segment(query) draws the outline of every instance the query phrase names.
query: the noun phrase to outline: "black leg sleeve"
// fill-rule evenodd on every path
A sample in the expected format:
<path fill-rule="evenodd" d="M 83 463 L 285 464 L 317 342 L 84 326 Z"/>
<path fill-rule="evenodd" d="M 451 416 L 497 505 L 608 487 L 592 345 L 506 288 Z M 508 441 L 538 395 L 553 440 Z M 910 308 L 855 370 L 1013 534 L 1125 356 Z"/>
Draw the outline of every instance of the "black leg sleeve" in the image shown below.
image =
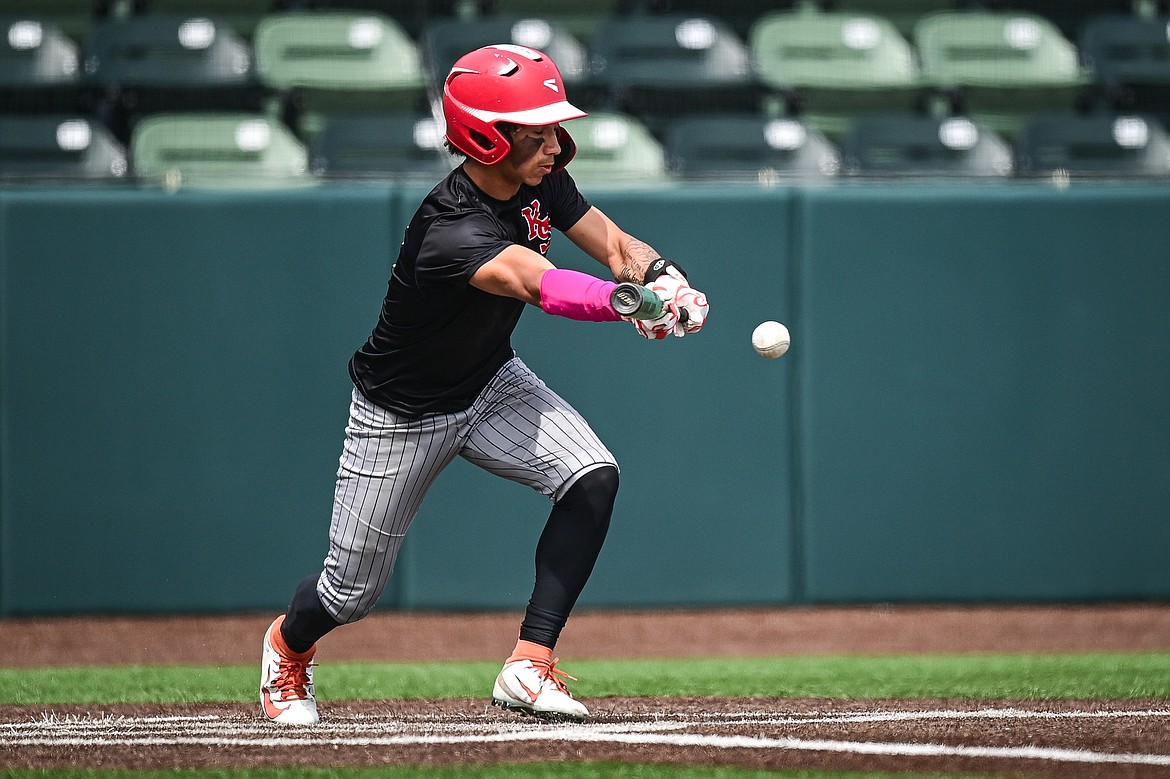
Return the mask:
<path fill-rule="evenodd" d="M 281 627 L 281 633 L 287 645 L 292 651 L 301 653 L 309 650 L 321 637 L 340 625 L 325 609 L 316 593 L 316 586 L 319 576 L 315 574 L 302 579 L 295 592 Z"/>
<path fill-rule="evenodd" d="M 607 466 L 587 473 L 578 480 L 553 507 L 536 549 L 536 579 L 533 593 L 520 629 L 520 638 L 551 648 L 555 645 L 572 609 L 591 574 L 607 534 L 618 487 L 618 473 L 615 467 Z"/>

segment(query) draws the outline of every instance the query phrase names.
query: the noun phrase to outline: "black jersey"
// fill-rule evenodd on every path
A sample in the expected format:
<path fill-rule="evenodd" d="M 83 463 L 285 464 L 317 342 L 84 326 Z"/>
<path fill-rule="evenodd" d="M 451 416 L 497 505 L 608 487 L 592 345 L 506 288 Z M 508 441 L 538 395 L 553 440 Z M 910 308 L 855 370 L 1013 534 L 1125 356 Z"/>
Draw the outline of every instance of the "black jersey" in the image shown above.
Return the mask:
<path fill-rule="evenodd" d="M 360 391 L 375 404 L 412 419 L 430 413 L 448 413 L 468 408 L 499 368 L 513 356 L 511 335 L 526 304 L 516 299 L 490 294 L 468 284 L 472 275 L 511 244 L 519 244 L 545 255 L 551 239 L 550 226 L 562 231 L 570 228 L 591 208 L 566 171 L 549 174 L 536 187 L 522 186 L 515 198 L 502 202 L 483 193 L 459 166 L 428 194 L 408 225 L 378 321 L 369 339 L 353 356 L 349 364 L 350 375 Z"/>

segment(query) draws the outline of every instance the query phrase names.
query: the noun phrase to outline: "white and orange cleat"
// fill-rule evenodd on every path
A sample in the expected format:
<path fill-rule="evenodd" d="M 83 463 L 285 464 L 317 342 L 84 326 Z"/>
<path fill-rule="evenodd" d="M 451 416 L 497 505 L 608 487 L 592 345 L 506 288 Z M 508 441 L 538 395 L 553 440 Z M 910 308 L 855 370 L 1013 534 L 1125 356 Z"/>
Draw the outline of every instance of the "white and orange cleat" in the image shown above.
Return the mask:
<path fill-rule="evenodd" d="M 263 712 L 270 721 L 290 725 L 315 725 L 319 720 L 314 691 L 312 658 L 317 646 L 302 654 L 293 653 L 286 645 L 280 633 L 280 626 L 285 618 L 283 614 L 268 627 L 263 644 L 262 667 L 260 695 Z"/>
<path fill-rule="evenodd" d="M 555 668 L 558 659 L 545 662 L 528 659 L 519 659 L 505 664 L 495 681 L 493 691 L 492 704 L 505 709 L 520 711 L 542 719 L 555 720 L 582 721 L 589 717 L 588 709 L 573 698 L 562 678 L 576 681 L 575 677 Z"/>

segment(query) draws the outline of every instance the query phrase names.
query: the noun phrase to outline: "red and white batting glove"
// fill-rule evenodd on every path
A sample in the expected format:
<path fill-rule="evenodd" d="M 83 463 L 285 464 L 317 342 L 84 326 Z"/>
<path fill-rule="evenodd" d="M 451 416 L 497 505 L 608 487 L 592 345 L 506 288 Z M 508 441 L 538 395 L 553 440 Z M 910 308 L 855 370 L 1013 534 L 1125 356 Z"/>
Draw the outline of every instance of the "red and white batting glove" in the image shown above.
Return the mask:
<path fill-rule="evenodd" d="M 704 324 L 710 308 L 704 294 L 689 286 L 687 279 L 679 267 L 670 261 L 661 259 L 653 264 L 648 275 L 657 269 L 660 274 L 645 285 L 657 294 L 677 315 L 670 331 L 677 337 L 682 337 L 686 334 L 698 332 Z M 658 270 L 659 262 L 665 263 Z"/>
<path fill-rule="evenodd" d="M 679 289 L 672 304 L 679 310 L 679 320 L 675 326 L 674 334 L 680 338 L 685 334 L 698 332 L 704 326 L 710 307 L 704 294 L 688 286 L 687 286 Z"/>
<path fill-rule="evenodd" d="M 678 325 L 678 314 L 677 309 L 672 303 L 666 302 L 662 314 L 657 318 L 650 320 L 646 320 L 623 317 L 633 324 L 639 333 L 645 338 L 652 340 L 660 340 L 665 338 L 674 331 Z"/>

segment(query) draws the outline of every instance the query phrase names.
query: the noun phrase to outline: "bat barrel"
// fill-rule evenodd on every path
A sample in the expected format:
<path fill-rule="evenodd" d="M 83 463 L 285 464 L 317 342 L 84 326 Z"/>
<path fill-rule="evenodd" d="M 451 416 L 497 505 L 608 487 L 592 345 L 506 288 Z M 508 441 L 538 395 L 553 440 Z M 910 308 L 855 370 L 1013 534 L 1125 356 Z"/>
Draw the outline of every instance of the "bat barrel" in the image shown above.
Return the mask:
<path fill-rule="evenodd" d="M 624 282 L 617 285 L 612 292 L 610 300 L 612 306 L 621 316 L 626 317 L 645 320 L 654 319 L 660 316 L 664 309 L 664 303 L 655 292 L 641 285 L 628 282 Z"/>

